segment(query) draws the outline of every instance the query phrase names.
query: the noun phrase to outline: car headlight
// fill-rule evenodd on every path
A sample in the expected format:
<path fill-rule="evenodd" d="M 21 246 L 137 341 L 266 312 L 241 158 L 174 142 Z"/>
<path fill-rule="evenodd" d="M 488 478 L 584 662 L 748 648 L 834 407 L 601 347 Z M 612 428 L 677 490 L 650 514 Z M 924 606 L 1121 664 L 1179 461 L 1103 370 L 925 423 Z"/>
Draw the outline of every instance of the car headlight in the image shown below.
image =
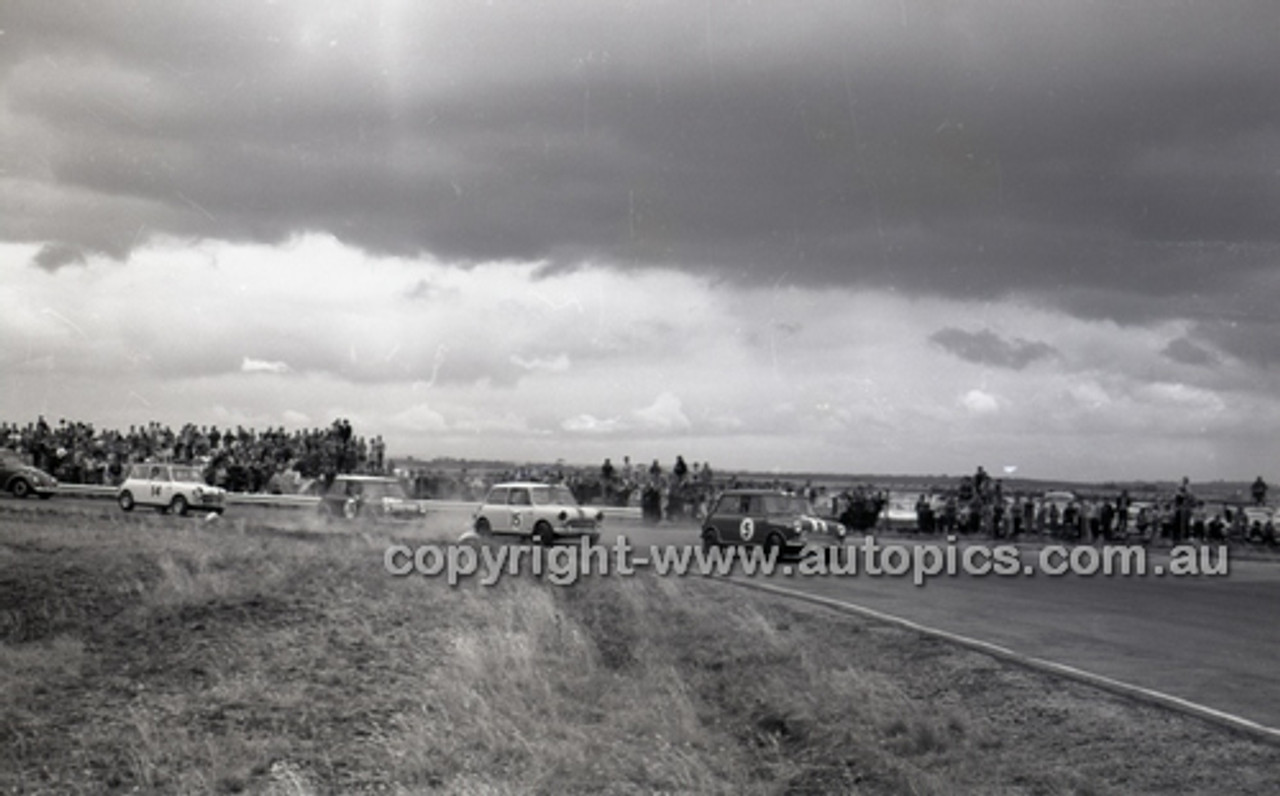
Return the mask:
<path fill-rule="evenodd" d="M 202 488 L 196 487 L 193 491 L 193 496 L 196 501 L 202 500 L 204 492 Z"/>
<path fill-rule="evenodd" d="M 559 520 L 562 522 L 566 521 L 568 518 L 568 514 L 566 510 L 561 510 L 558 515 Z"/>

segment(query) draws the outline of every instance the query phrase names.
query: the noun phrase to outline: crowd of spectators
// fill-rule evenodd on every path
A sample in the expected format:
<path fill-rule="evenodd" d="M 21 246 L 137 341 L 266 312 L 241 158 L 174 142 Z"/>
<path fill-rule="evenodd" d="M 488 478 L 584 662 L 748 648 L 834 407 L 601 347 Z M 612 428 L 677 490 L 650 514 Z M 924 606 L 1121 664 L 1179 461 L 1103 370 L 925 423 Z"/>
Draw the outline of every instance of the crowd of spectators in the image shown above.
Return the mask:
<path fill-rule="evenodd" d="M 329 427 L 289 431 L 282 427 L 259 430 L 237 426 L 233 429 L 186 424 L 177 430 L 154 421 L 124 430 L 94 428 L 94 424 L 63 419 L 52 425 L 42 416 L 26 424 L 0 422 L 0 445 L 11 448 L 63 483 L 119 486 L 131 463 L 146 461 L 173 462 L 203 466 L 209 483 L 244 492 L 292 492 L 307 480 L 354 472 L 379 473 L 386 467 L 385 445 L 380 435 L 370 439 L 355 435 L 348 419 L 337 419 Z"/>
<path fill-rule="evenodd" d="M 1026 533 L 1073 541 L 1166 541 L 1176 544 L 1188 541 L 1223 541 L 1234 538 L 1274 543 L 1278 542 L 1274 515 L 1266 503 L 1268 487 L 1260 476 L 1250 487 L 1250 500 L 1207 500 L 1195 495 L 1187 478 L 1174 490 L 1141 495 L 1138 500 L 1126 489 L 1078 494 L 1069 491 L 1007 494 L 1000 480 L 993 480 L 979 467 L 976 475 L 962 480 L 955 488 L 920 493 L 915 503 L 915 528 L 921 532 L 986 536 L 1017 539 Z"/>
<path fill-rule="evenodd" d="M 62 419 L 51 425 L 43 416 L 25 425 L 0 421 L 0 443 L 64 483 L 119 486 L 130 464 L 147 460 L 202 465 L 208 482 L 238 492 L 296 493 L 311 482 L 341 473 L 385 474 L 393 471 L 381 436 L 356 436 L 349 421 L 340 417 L 327 427 L 297 430 L 185 425 L 176 430 L 155 421 L 123 430 L 95 428 L 93 424 Z M 1007 494 L 1002 482 L 978 467 L 976 473 L 947 488 L 922 491 L 915 502 L 914 529 L 926 533 L 959 533 L 1012 539 L 1027 533 L 1085 541 L 1128 538 L 1219 539 L 1240 535 L 1278 541 L 1273 517 L 1250 512 L 1266 506 L 1268 487 L 1260 476 L 1250 487 L 1251 507 L 1224 504 L 1214 507 L 1194 495 L 1186 478 L 1176 491 L 1135 500 L 1126 490 L 1085 496 L 1069 493 Z M 709 462 L 688 465 L 679 454 L 668 468 L 655 459 L 647 467 L 624 456 L 620 465 L 608 458 L 598 467 L 577 467 L 555 464 L 481 469 L 399 468 L 394 470 L 413 498 L 479 501 L 492 483 L 523 480 L 565 484 L 583 504 L 639 508 L 644 519 L 652 523 L 704 517 L 718 492 L 728 488 L 774 488 L 807 497 L 816 514 L 839 519 L 853 530 L 869 530 L 883 523 L 889 492 L 870 485 L 855 485 L 839 491 L 775 479 L 753 479 L 715 474 Z"/>

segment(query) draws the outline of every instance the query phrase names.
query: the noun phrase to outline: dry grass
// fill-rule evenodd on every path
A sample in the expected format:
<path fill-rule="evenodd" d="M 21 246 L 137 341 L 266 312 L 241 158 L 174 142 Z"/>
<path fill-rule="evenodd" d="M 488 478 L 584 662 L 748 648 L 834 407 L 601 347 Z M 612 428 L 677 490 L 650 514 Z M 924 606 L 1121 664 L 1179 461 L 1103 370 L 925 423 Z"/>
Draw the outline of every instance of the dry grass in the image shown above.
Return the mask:
<path fill-rule="evenodd" d="M 593 579 L 565 589 L 525 578 L 487 589 L 383 574 L 383 535 L 283 533 L 244 521 L 202 521 L 103 514 L 47 516 L 9 511 L 0 525 L 0 791 L 26 793 L 362 793 L 981 793 L 1046 794 L 1276 792 L 1280 754 L 1192 720 L 1126 702 L 894 629 L 700 581 Z"/>

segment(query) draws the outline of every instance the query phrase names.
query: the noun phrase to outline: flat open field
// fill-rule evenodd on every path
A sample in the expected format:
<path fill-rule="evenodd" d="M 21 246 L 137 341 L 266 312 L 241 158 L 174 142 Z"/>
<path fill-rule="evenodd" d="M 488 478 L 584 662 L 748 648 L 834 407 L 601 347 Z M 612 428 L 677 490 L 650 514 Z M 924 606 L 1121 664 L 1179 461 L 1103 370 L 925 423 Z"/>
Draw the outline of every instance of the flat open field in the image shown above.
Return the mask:
<path fill-rule="evenodd" d="M 945 794 L 1274 793 L 1280 790 L 1280 749 L 1187 717 L 1066 682 L 892 627 L 699 579 L 594 578 L 563 588 L 529 578 L 505 579 L 495 588 L 449 587 L 441 579 L 388 577 L 382 553 L 393 535 L 381 528 L 319 532 L 289 513 L 258 512 L 212 520 L 122 513 L 111 504 L 73 510 L 51 503 L 0 501 L 0 791 L 7 793 L 477 793 L 778 793 Z M 456 528 L 443 526 L 414 538 L 455 538 Z"/>

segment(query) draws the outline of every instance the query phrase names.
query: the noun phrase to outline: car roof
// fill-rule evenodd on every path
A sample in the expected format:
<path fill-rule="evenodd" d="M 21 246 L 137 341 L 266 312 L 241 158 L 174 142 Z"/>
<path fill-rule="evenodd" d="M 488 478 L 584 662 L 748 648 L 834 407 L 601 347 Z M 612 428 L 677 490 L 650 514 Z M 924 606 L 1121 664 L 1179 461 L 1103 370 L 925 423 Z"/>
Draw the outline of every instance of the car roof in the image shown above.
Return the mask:
<path fill-rule="evenodd" d="M 391 483 L 399 483 L 399 479 L 388 476 L 380 476 L 357 474 L 339 474 L 335 476 L 334 481 L 360 482 Z"/>
<path fill-rule="evenodd" d="M 153 461 L 146 461 L 144 462 L 137 462 L 127 463 L 125 467 L 138 471 L 152 467 L 176 467 L 188 469 L 203 469 L 206 465 L 198 463 L 165 462 Z"/>
<path fill-rule="evenodd" d="M 736 488 L 732 489 L 728 489 L 721 493 L 721 496 L 744 496 L 767 495 L 777 495 L 789 497 L 802 497 L 801 495 L 776 489 L 760 488 Z"/>

